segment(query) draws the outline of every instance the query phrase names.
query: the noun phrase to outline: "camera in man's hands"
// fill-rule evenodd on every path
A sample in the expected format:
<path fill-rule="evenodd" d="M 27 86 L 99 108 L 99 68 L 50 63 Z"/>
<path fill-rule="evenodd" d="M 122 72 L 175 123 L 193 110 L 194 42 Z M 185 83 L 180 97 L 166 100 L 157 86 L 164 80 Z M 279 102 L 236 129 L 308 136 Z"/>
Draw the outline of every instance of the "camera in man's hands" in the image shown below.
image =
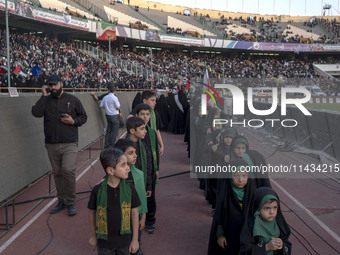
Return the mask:
<path fill-rule="evenodd" d="M 65 113 L 61 113 L 60 116 L 62 118 L 67 118 L 68 116 L 69 115 Z"/>

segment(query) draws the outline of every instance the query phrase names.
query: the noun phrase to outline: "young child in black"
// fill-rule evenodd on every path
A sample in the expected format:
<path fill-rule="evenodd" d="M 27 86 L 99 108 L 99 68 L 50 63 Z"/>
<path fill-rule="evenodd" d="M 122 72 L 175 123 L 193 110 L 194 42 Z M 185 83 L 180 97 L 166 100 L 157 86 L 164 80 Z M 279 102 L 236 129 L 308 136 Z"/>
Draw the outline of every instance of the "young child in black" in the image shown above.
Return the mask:
<path fill-rule="evenodd" d="M 148 197 L 148 212 L 146 216 L 146 231 L 149 233 L 154 233 L 155 229 L 155 224 L 156 220 L 155 216 L 156 212 L 156 205 L 155 192 L 156 184 L 159 178 L 159 152 L 157 144 L 158 144 L 157 133 L 154 129 L 148 126 L 150 119 L 151 113 L 151 109 L 149 105 L 143 103 L 137 105 L 135 111 L 136 109 L 136 116 L 142 118 L 146 124 L 146 128 L 147 132 L 143 141 L 144 143 L 152 153 L 152 171 L 151 175 L 152 179 L 152 192 L 150 197 Z"/>
<path fill-rule="evenodd" d="M 261 187 L 256 190 L 253 196 L 245 221 L 241 234 L 241 239 L 240 237 L 241 244 L 240 255 L 291 255 L 291 244 L 288 239 L 290 235 L 290 229 L 283 216 L 281 210 L 279 197 L 270 187 Z"/>
<path fill-rule="evenodd" d="M 138 208 L 140 201 L 137 193 L 134 187 L 126 182 L 130 168 L 127 162 L 127 158 L 121 150 L 109 148 L 102 151 L 100 155 L 100 161 L 106 173 L 106 176 L 103 182 L 95 186 L 92 190 L 88 204 L 89 214 L 90 236 L 89 242 L 94 250 L 98 247 L 98 255 L 111 253 L 116 254 L 122 254 L 126 255 L 137 252 L 139 247 L 138 240 L 138 229 L 139 223 Z"/>

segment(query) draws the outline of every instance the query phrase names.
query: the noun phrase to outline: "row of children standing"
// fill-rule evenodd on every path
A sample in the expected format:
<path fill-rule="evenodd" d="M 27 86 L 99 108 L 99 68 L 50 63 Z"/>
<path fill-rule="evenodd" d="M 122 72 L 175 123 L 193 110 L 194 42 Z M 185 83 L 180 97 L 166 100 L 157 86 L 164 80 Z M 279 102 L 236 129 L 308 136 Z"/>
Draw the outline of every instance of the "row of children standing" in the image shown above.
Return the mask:
<path fill-rule="evenodd" d="M 244 136 L 238 135 L 235 128 L 223 126 L 212 122 L 216 118 L 228 119 L 218 107 L 208 107 L 208 115 L 201 116 L 200 100 L 193 98 L 193 117 L 191 121 L 192 135 L 190 156 L 194 165 L 212 166 L 217 164 L 221 166 L 230 166 L 237 171 L 209 178 L 200 178 L 200 188 L 205 190 L 205 196 L 213 210 L 213 218 L 209 240 L 208 255 L 215 255 L 226 254 L 230 255 L 247 254 L 262 255 L 282 254 L 287 255 L 291 253 L 291 244 L 288 239 L 290 234 L 290 229 L 282 214 L 279 197 L 272 188 L 268 176 L 260 173 L 250 173 L 246 171 L 246 167 L 258 166 L 266 164 L 265 158 L 258 151 L 250 150 L 248 141 Z"/>
<path fill-rule="evenodd" d="M 90 243 L 94 249 L 98 248 L 98 254 L 135 254 L 142 255 L 141 243 L 142 231 L 145 227 L 146 232 L 150 233 L 155 233 L 156 213 L 156 203 L 155 196 L 156 184 L 159 178 L 159 158 L 163 153 L 164 147 L 160 131 L 162 124 L 158 113 L 154 110 L 156 103 L 156 94 L 152 91 L 145 91 L 141 94 L 143 103 L 139 104 L 135 107 L 126 121 L 126 125 L 127 135 L 125 139 L 119 139 L 114 146 L 103 150 L 100 156 L 100 160 L 106 174 L 104 181 L 93 188 L 88 205 L 89 210 L 90 232 Z"/>

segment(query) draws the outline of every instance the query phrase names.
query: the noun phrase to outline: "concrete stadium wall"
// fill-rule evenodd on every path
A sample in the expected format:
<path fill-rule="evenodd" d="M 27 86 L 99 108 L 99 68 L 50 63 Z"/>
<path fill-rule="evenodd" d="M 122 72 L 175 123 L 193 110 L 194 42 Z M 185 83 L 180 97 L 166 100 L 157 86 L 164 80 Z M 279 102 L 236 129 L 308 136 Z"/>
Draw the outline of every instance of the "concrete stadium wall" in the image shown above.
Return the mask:
<path fill-rule="evenodd" d="M 22 94 L 18 97 L 14 97 L 0 96 L 0 169 L 0 202 L 14 194 L 51 170 L 51 168 L 45 148 L 43 126 L 43 118 L 34 118 L 31 113 L 31 108 L 40 97 L 40 94 Z M 91 95 L 86 93 L 74 93 L 81 101 L 87 113 L 88 117 L 87 123 L 79 128 L 79 150 L 81 150 L 94 141 L 103 135 L 103 131 L 106 124 L 105 111 L 99 108 L 99 102 L 95 101 Z M 131 110 L 132 102 L 137 92 L 116 92 L 121 104 L 122 113 L 125 119 Z"/>

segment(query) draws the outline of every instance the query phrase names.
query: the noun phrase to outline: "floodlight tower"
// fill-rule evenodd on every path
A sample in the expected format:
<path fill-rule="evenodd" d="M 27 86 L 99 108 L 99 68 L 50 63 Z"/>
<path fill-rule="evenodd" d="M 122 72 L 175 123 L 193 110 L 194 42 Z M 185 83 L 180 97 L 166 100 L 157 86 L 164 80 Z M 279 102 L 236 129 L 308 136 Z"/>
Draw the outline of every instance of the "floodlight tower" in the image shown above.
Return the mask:
<path fill-rule="evenodd" d="M 330 4 L 326 4 L 323 6 L 322 15 L 325 16 L 326 16 L 326 13 L 329 17 L 331 15 L 331 11 L 332 5 Z"/>

